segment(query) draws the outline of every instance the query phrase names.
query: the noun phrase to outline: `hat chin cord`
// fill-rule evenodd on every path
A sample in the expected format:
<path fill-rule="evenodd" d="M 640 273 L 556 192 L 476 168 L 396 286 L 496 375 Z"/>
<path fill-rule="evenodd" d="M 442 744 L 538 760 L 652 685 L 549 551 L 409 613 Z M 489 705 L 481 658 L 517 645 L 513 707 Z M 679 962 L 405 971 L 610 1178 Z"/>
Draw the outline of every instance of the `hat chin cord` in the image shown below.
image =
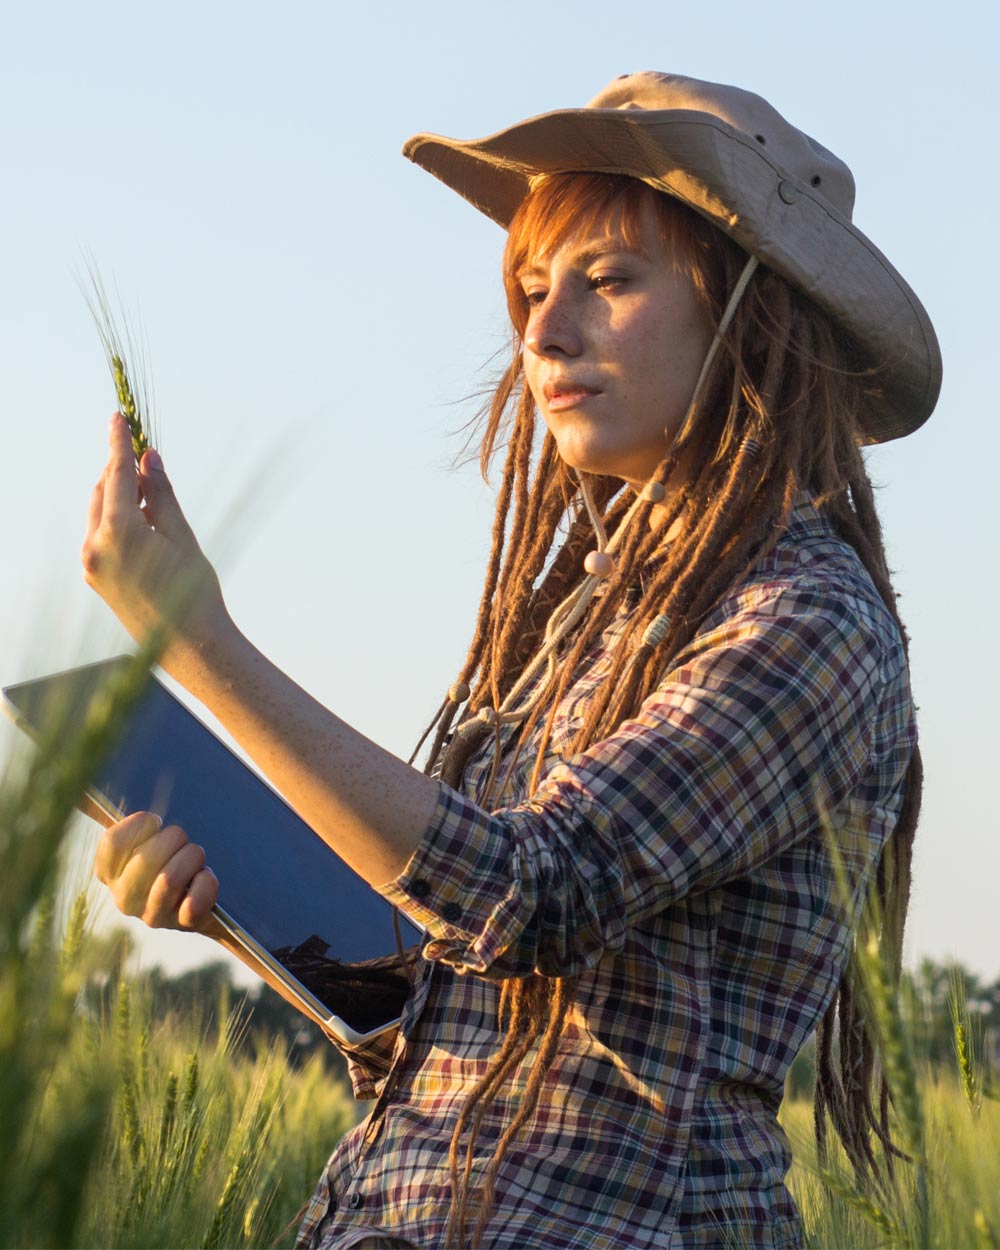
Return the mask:
<path fill-rule="evenodd" d="M 543 666 L 547 666 L 549 679 L 554 675 L 558 660 L 557 653 L 561 643 L 583 616 L 600 583 L 614 572 L 614 555 L 636 512 L 646 503 L 659 504 L 665 496 L 665 486 L 653 478 L 639 491 L 613 535 L 609 539 L 585 475 L 578 475 L 581 497 L 595 532 L 598 546 L 585 557 L 584 566 L 587 576 L 554 610 L 546 625 L 543 645 L 529 663 L 498 709 L 483 706 L 477 714 L 457 727 L 457 734 L 473 732 L 477 723 L 491 726 L 523 721 L 533 710 L 549 686 L 548 680 L 539 683 L 536 697 L 518 707 L 521 697 L 536 679 Z M 688 435 L 693 424 L 695 409 L 722 341 L 759 262 L 755 256 L 750 256 L 731 294 L 707 351 L 684 418 L 676 434 L 670 439 L 668 450 Z M 654 645 L 666 634 L 669 624 L 668 618 L 657 616 L 648 626 L 642 642 Z"/>
<path fill-rule="evenodd" d="M 725 335 L 759 262 L 757 256 L 750 256 L 743 269 L 724 310 L 704 360 L 683 422 L 671 441 L 672 446 L 688 435 L 693 424 L 695 408 L 700 397 L 710 370 Z"/>

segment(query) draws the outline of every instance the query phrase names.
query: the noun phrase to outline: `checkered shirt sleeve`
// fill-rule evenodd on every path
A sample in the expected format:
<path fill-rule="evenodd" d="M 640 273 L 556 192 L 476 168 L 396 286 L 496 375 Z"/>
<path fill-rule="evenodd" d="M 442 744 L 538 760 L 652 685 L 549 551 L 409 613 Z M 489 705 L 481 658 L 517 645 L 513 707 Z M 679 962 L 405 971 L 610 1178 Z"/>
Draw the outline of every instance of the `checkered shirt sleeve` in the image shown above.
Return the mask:
<path fill-rule="evenodd" d="M 530 800 L 490 813 L 444 785 L 427 835 L 398 880 L 382 889 L 386 897 L 429 931 L 425 956 L 469 972 L 495 977 L 522 976 L 536 969 L 549 976 L 568 976 L 594 966 L 604 953 L 620 950 L 627 931 L 674 901 L 741 876 L 818 830 L 871 766 L 872 731 L 885 685 L 883 648 L 857 600 L 800 576 L 753 586 L 704 630 L 633 719 L 591 749 L 553 765 Z"/>

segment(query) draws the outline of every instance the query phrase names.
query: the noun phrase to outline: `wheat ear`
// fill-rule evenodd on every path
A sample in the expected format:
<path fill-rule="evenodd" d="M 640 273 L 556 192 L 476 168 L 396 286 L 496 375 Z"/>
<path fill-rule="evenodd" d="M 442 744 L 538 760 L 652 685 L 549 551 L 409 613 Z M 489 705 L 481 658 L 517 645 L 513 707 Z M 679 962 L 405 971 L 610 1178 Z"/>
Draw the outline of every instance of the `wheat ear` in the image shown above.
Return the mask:
<path fill-rule="evenodd" d="M 88 263 L 89 286 L 80 279 L 79 285 L 98 330 L 114 383 L 120 412 L 130 431 L 134 455 L 138 464 L 146 450 L 153 446 L 153 407 L 148 362 L 141 338 L 136 342 L 129 328 L 128 321 L 123 312 L 119 316 L 125 332 L 119 332 L 109 299 L 100 275 L 93 263 Z"/>

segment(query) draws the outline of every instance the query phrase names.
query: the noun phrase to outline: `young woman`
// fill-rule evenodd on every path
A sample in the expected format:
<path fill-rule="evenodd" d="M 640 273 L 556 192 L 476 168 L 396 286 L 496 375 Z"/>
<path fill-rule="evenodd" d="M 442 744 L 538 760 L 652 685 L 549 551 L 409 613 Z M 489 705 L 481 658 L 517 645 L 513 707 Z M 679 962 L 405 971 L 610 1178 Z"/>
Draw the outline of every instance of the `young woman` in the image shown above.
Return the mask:
<path fill-rule="evenodd" d="M 854 185 L 846 166 L 751 94 L 679 77 L 643 73 L 618 79 L 587 107 L 535 118 L 478 143 L 417 136 L 406 153 L 510 230 L 504 268 L 515 347 L 484 424 L 483 465 L 505 448 L 492 552 L 471 651 L 435 726 L 424 773 L 383 752 L 296 688 L 238 633 L 154 452 L 141 465 L 142 516 L 126 430 L 114 419 L 110 462 L 95 492 L 83 557 L 87 577 L 137 638 L 161 619 L 174 587 L 192 576 L 200 590 L 174 632 L 164 666 L 217 714 L 324 840 L 427 933 L 399 1031 L 349 1059 L 359 1095 L 376 1098 L 370 1118 L 337 1147 L 304 1219 L 301 1246 L 532 1247 L 800 1246 L 803 1234 L 783 1180 L 790 1158 L 776 1115 L 789 1063 L 818 1028 L 817 1125 L 829 1115 L 857 1166 L 872 1166 L 872 1136 L 884 1133 L 871 1033 L 858 1007 L 851 956 L 854 903 L 874 890 L 885 912 L 884 936 L 897 963 L 921 782 L 904 642 L 860 445 L 907 434 L 931 413 L 941 377 L 934 333 L 912 291 L 850 221 Z M 152 923 L 211 933 L 216 881 L 184 833 L 140 812 L 107 831 L 96 864 L 121 909 Z"/>

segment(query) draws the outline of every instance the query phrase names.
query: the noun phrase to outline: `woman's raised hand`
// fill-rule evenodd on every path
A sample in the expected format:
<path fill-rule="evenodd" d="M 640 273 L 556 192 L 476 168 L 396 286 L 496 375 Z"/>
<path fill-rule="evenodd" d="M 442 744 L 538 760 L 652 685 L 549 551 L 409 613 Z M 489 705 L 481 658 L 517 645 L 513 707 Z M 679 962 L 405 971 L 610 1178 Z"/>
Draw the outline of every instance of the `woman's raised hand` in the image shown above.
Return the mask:
<path fill-rule="evenodd" d="M 102 596 L 132 636 L 140 642 L 155 628 L 168 625 L 173 639 L 196 644 L 229 620 L 217 578 L 181 511 L 157 452 L 144 453 L 137 478 L 130 434 L 124 419 L 117 413 L 111 420 L 109 460 L 91 498 L 86 535 L 81 554 L 86 582 Z"/>
<path fill-rule="evenodd" d="M 189 841 L 185 832 L 178 826 L 164 826 L 157 815 L 147 812 L 136 812 L 106 829 L 98 845 L 94 866 L 96 876 L 109 888 L 117 908 L 125 914 L 139 918 L 150 927 L 195 931 L 217 937 L 222 927 L 212 913 L 218 892 L 218 882 L 213 872 L 205 866 L 205 854 L 202 848 Z"/>

